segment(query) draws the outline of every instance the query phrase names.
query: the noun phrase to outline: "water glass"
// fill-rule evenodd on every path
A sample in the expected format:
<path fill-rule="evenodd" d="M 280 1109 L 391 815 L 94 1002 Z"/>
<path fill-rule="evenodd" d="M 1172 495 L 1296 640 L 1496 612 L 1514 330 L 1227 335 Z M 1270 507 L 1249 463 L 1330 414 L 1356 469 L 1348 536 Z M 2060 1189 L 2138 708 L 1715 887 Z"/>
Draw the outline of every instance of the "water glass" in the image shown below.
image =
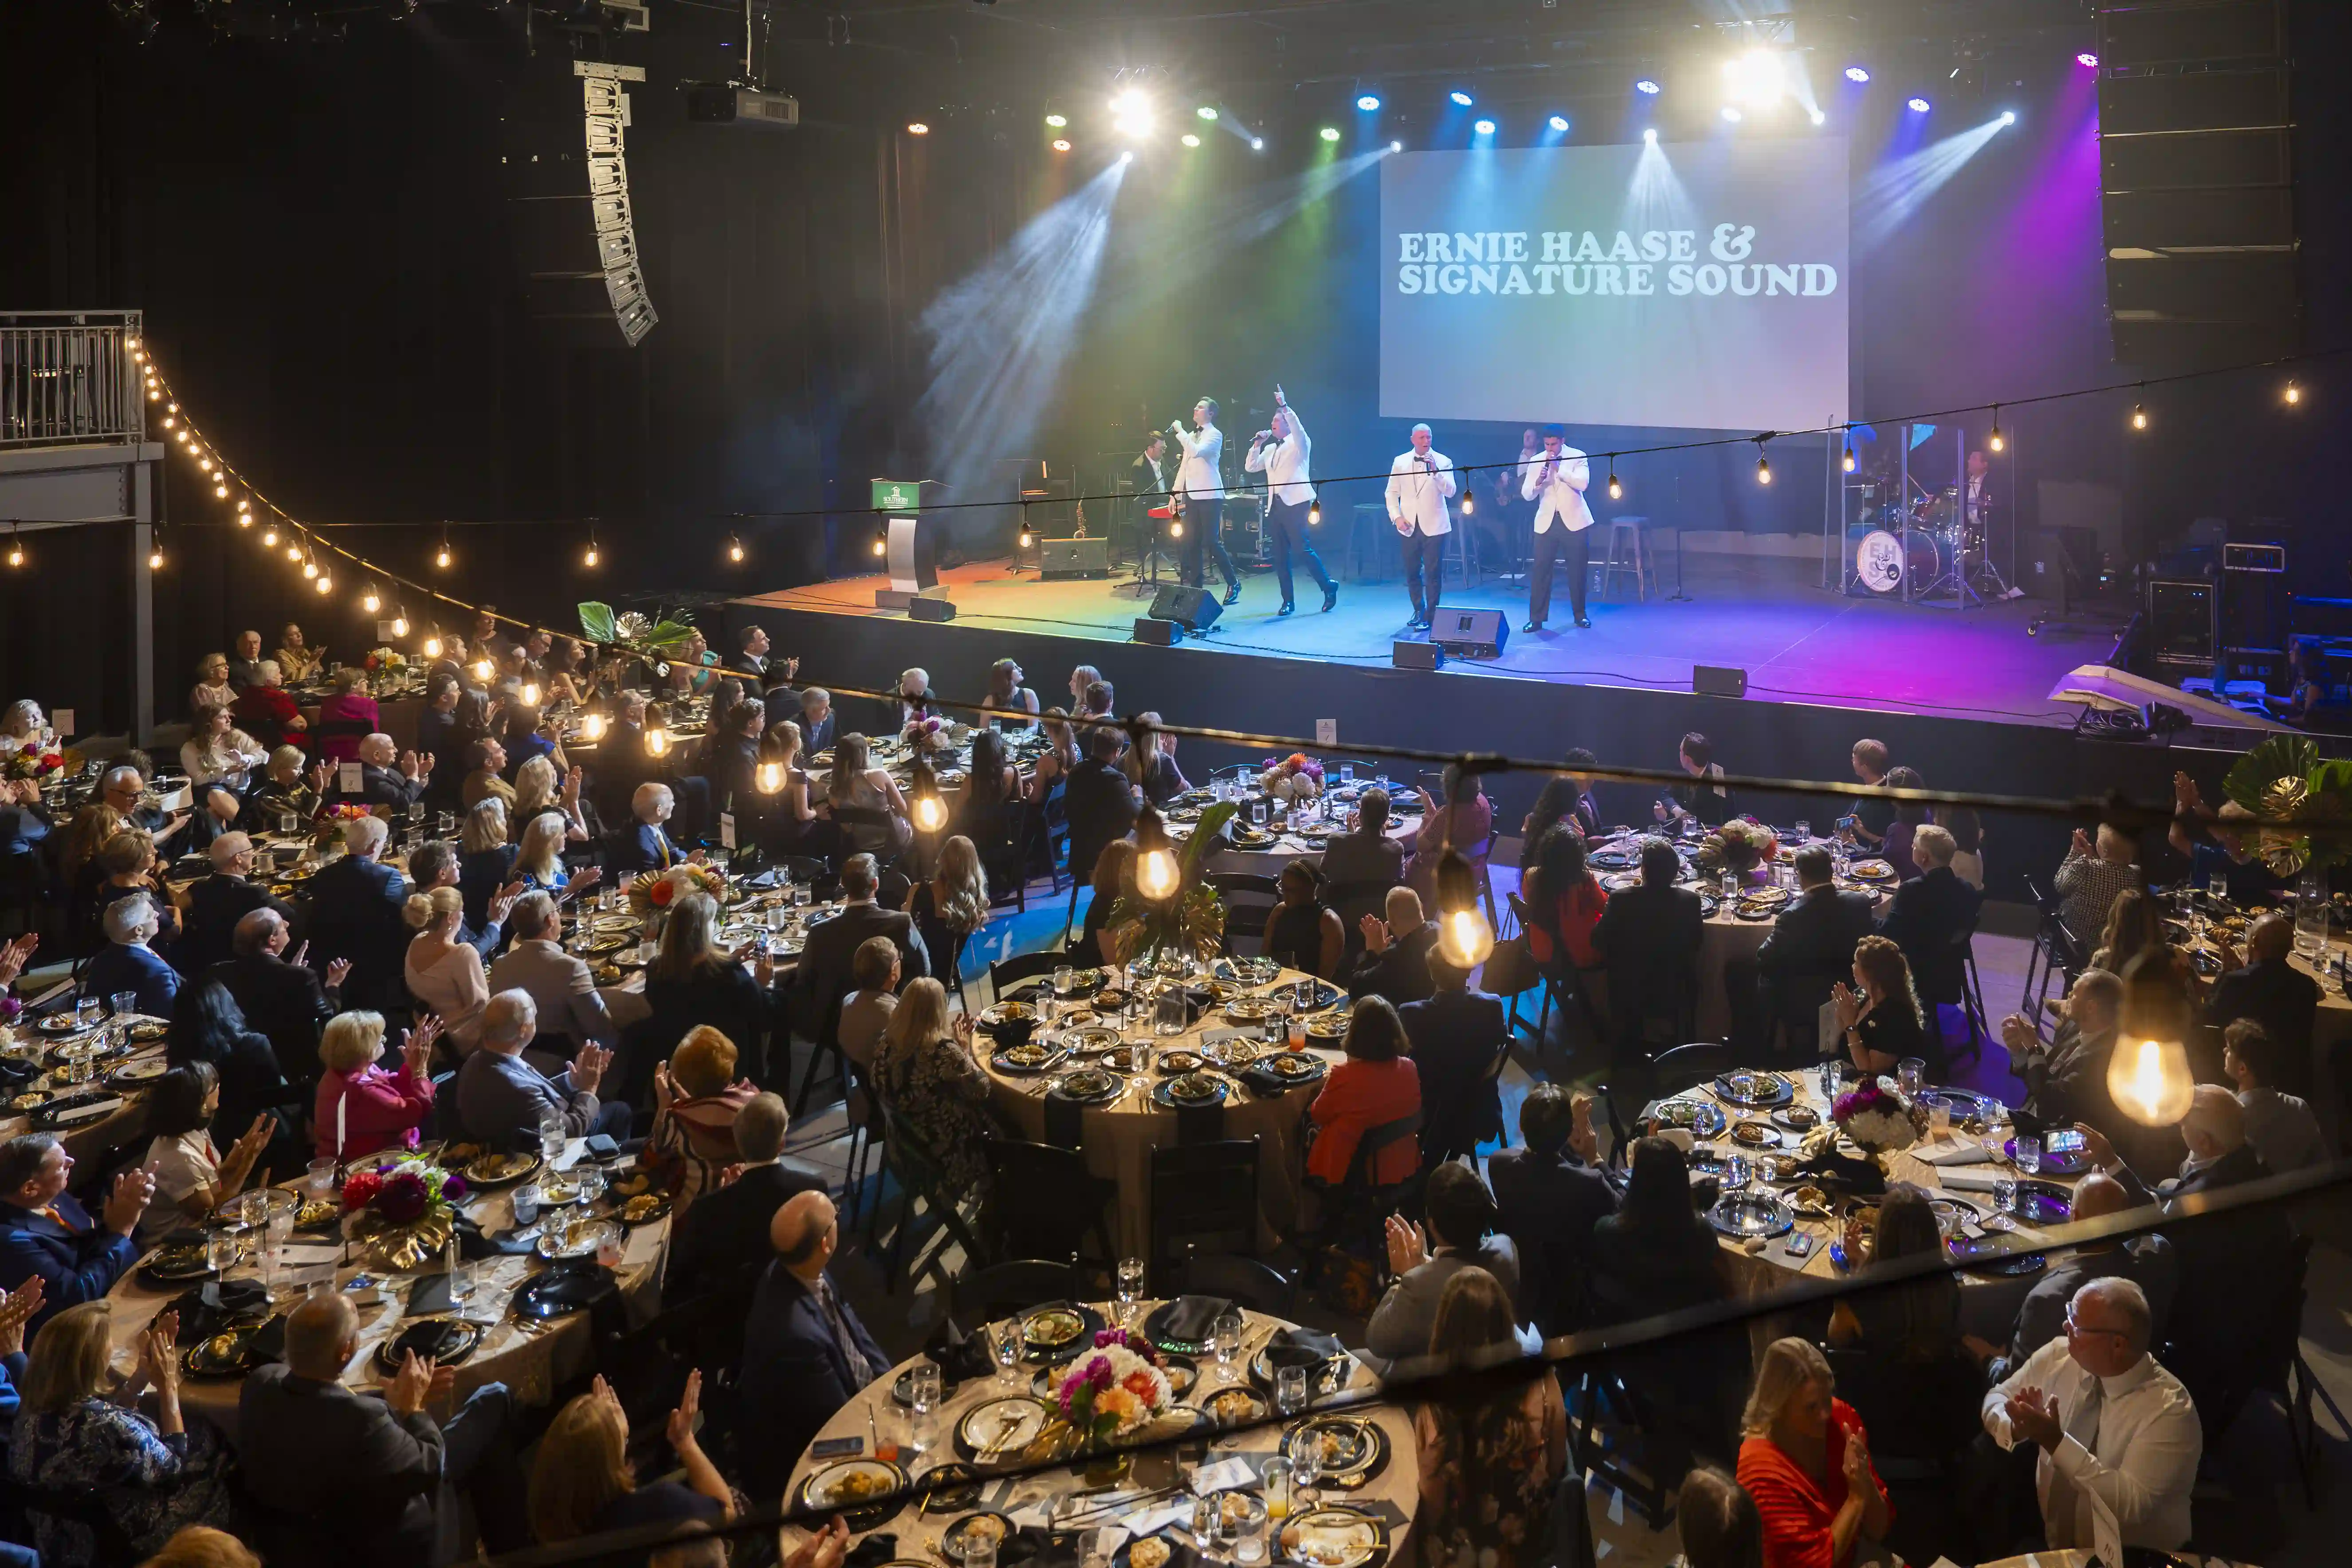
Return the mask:
<path fill-rule="evenodd" d="M 258 1231 L 265 1226 L 268 1217 L 268 1197 L 265 1191 L 257 1189 L 245 1192 L 239 1195 L 237 1211 L 240 1219 L 250 1228 Z"/>
<path fill-rule="evenodd" d="M 1312 1505 L 1323 1474 L 1323 1457 L 1319 1443 L 1308 1441 L 1298 1443 L 1290 1454 L 1294 1471 L 1294 1513 Z"/>
<path fill-rule="evenodd" d="M 910 1372 L 910 1406 L 919 1415 L 928 1416 L 938 1409 L 941 1402 L 943 1388 L 942 1369 L 935 1363 L 924 1362 L 917 1364 Z"/>
<path fill-rule="evenodd" d="M 2228 875 L 2225 870 L 2217 868 L 2210 873 L 2209 883 L 2209 891 L 2211 898 L 2216 903 L 2228 904 L 2230 898 Z"/>
<path fill-rule="evenodd" d="M 579 1204 L 583 1211 L 601 1199 L 606 1189 L 606 1179 L 603 1168 L 591 1161 L 583 1159 L 577 1165 L 573 1173 L 578 1184 Z"/>
<path fill-rule="evenodd" d="M 1793 828 L 1793 839 L 1795 844 L 1801 847 L 1811 841 L 1811 832 L 1810 821 L 1803 819 L 1800 819 L 1795 822 Z"/>
<path fill-rule="evenodd" d="M 1728 1156 L 1725 1162 L 1721 1185 L 1724 1192 L 1737 1192 L 1747 1187 L 1751 1178 L 1751 1169 L 1749 1162 L 1746 1156 L 1735 1153 Z"/>
<path fill-rule="evenodd" d="M 1294 1415 L 1306 1409 L 1308 1402 L 1308 1367 L 1292 1365 L 1276 1369 L 1276 1405 L 1285 1415 Z"/>
<path fill-rule="evenodd" d="M 1719 891 L 1722 900 L 1727 903 L 1736 902 L 1739 895 L 1740 884 L 1738 874 L 1727 868 L 1721 875 Z"/>
<path fill-rule="evenodd" d="M 1213 1337 L 1220 1382 L 1229 1384 L 1235 1381 L 1238 1374 L 1234 1370 L 1243 1334 L 1243 1319 L 1238 1313 L 1227 1312 L 1219 1316 L 1213 1325 Z"/>
<path fill-rule="evenodd" d="M 2307 960 L 2317 961 L 2326 952 L 2329 921 L 2329 906 L 2323 888 L 2316 877 L 2307 877 L 2296 902 L 2294 943 L 2296 951 Z"/>
<path fill-rule="evenodd" d="M 1022 1329 L 1018 1319 L 1009 1319 L 993 1326 L 991 1331 L 991 1343 L 1000 1383 L 1009 1384 L 1014 1381 L 1013 1370 L 1020 1357 L 1022 1347 Z"/>
<path fill-rule="evenodd" d="M 1293 1467 L 1286 1458 L 1276 1457 L 1265 1461 L 1262 1472 L 1262 1492 L 1269 1519 L 1275 1521 L 1286 1519 L 1290 1512 Z"/>
<path fill-rule="evenodd" d="M 2014 1159 L 2017 1169 L 2026 1175 L 2037 1174 L 2041 1172 L 2042 1153 L 2041 1139 L 2037 1136 L 2018 1133 L 2013 1139 Z"/>
<path fill-rule="evenodd" d="M 510 1202 L 514 1219 L 518 1226 L 527 1226 L 537 1223 L 541 1213 L 541 1193 L 536 1184 L 527 1184 L 515 1189 Z"/>
<path fill-rule="evenodd" d="M 137 1012 L 138 994 L 131 989 L 110 994 L 108 999 L 111 1016 L 119 1020 L 126 1020 Z"/>
<path fill-rule="evenodd" d="M 2002 1214 L 2014 1214 L 2017 1205 L 2018 1184 L 2014 1178 L 2003 1176 L 1995 1178 L 1993 1198 L 1996 1209 Z"/>
<path fill-rule="evenodd" d="M 1264 1500 L 1244 1491 L 1226 1495 L 1223 1504 L 1224 1531 L 1230 1539 L 1234 1562 L 1247 1568 L 1266 1563 L 1269 1510 Z"/>
<path fill-rule="evenodd" d="M 1767 1154 L 1757 1157 L 1754 1163 L 1754 1172 L 1756 1179 L 1767 1184 L 1778 1183 L 1781 1173 L 1780 1160 L 1776 1156 Z"/>
<path fill-rule="evenodd" d="M 568 1130 L 562 1113 L 551 1108 L 542 1112 L 539 1123 L 539 1134 L 542 1158 L 551 1162 L 560 1157 L 568 1142 Z"/>
<path fill-rule="evenodd" d="M 307 1188 L 313 1194 L 322 1197 L 333 1190 L 336 1162 L 331 1159 L 318 1159 L 309 1163 L 307 1169 Z"/>
<path fill-rule="evenodd" d="M 1123 1326 L 1129 1321 L 1140 1295 L 1145 1277 L 1145 1265 L 1139 1258 L 1123 1258 L 1117 1265 L 1116 1286 L 1120 1319 Z"/>
<path fill-rule="evenodd" d="M 1215 1495 L 1193 1497 L 1192 1506 L 1192 1531 L 1196 1551 L 1203 1554 L 1214 1553 L 1219 1530 L 1220 1507 Z"/>
<path fill-rule="evenodd" d="M 1162 1037 L 1181 1036 L 1187 1026 L 1187 1001 L 1181 991 L 1171 989 L 1156 999 L 1154 1033 Z"/>
<path fill-rule="evenodd" d="M 95 996 L 82 996 L 77 1000 L 75 1016 L 78 1028 L 88 1029 L 94 1026 L 100 1020 L 100 1004 Z"/>
<path fill-rule="evenodd" d="M 779 932 L 784 930 L 791 914 L 786 906 L 779 903 L 768 906 L 764 911 L 764 925 L 770 932 Z"/>
<path fill-rule="evenodd" d="M 215 1275 L 225 1279 L 236 1258 L 237 1246 L 234 1233 L 222 1230 L 212 1230 L 206 1236 L 206 1257 L 207 1266 Z"/>
<path fill-rule="evenodd" d="M 1344 785 L 1353 784 L 1355 778 L 1355 771 L 1352 763 L 1342 763 L 1339 771 L 1340 783 Z"/>
<path fill-rule="evenodd" d="M 1067 996 L 1075 989 L 1076 971 L 1073 965 L 1060 964 L 1054 968 L 1052 975 L 1053 991 L 1056 996 Z"/>
<path fill-rule="evenodd" d="M 995 1541 L 967 1537 L 961 1558 L 963 1568 L 996 1568 L 997 1546 Z"/>
<path fill-rule="evenodd" d="M 1912 1058 L 1900 1059 L 1897 1068 L 1897 1086 L 1906 1098 L 1916 1096 L 1924 1086 L 1926 1063 L 1922 1058 Z"/>
<path fill-rule="evenodd" d="M 1952 1109 L 1948 1102 L 1940 1100 L 1929 1106 L 1929 1130 L 1931 1138 L 1937 1141 L 1945 1141 L 1950 1137 L 1952 1120 Z"/>

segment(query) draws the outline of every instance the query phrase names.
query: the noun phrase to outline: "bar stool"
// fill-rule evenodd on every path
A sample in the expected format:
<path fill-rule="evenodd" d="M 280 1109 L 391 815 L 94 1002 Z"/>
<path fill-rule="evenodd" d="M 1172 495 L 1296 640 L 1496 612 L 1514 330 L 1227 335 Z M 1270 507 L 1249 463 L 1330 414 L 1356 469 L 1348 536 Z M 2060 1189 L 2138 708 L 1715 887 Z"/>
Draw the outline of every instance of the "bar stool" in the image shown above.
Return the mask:
<path fill-rule="evenodd" d="M 1609 521 L 1610 537 L 1606 556 L 1601 565 L 1601 591 L 1605 596 L 1611 590 L 1618 574 L 1629 572 L 1633 575 L 1638 597 L 1645 603 L 1651 580 L 1650 563 L 1643 544 L 1643 531 L 1649 521 L 1645 516 L 1620 516 Z"/>

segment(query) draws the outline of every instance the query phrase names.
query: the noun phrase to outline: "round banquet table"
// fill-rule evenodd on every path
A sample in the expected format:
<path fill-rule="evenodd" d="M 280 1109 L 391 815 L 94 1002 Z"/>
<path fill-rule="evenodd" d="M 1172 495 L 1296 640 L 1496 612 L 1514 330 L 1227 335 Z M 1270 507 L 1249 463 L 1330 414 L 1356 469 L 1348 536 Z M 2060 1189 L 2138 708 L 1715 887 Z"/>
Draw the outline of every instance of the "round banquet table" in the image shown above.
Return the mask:
<path fill-rule="evenodd" d="M 166 1044 L 159 1037 L 99 1063 L 89 1083 L 69 1085 L 58 1081 L 54 1067 L 34 1076 L 25 1091 L 65 1096 L 101 1089 L 120 1096 L 118 1105 L 87 1118 L 37 1129 L 29 1110 L 9 1106 L 0 1115 L 0 1141 L 35 1131 L 53 1131 L 68 1155 L 77 1161 L 90 1160 L 144 1137 L 146 1088 L 142 1084 L 108 1085 L 107 1076 L 130 1070 L 148 1084 L 161 1069 Z M 18 1026 L 0 1026 L 0 1051 L 15 1065 L 23 1065 L 35 1049 L 46 1054 L 50 1046 L 94 1037 L 89 1033 L 51 1037 L 43 1036 L 28 1018 Z M 128 1016 L 131 1024 L 164 1025 L 168 1019 L 134 1014 Z M 99 1030 L 110 1033 L 116 1020 L 110 1020 Z"/>
<path fill-rule="evenodd" d="M 1080 1112 L 1080 1144 L 1091 1173 L 1117 1184 L 1117 1245 L 1124 1257 L 1150 1257 L 1150 1151 L 1178 1142 L 1178 1113 L 1150 1098 L 1150 1087 L 1172 1076 L 1158 1068 L 1159 1053 L 1177 1049 L 1193 1051 L 1234 1035 L 1258 1040 L 1258 1027 L 1236 1025 L 1219 1008 L 1207 1011 L 1180 1036 L 1156 1036 L 1148 1019 L 1120 1028 L 1123 1043 L 1148 1041 L 1155 1047 L 1153 1071 L 1129 1074 L 1128 1089 L 1108 1104 L 1085 1106 Z M 1301 1125 L 1331 1066 L 1343 1058 L 1338 1038 L 1320 1040 L 1310 1035 L 1303 1049 L 1326 1063 L 1327 1073 L 1277 1094 L 1262 1096 L 1229 1071 L 1205 1069 L 1226 1085 L 1222 1138 L 1261 1138 L 1259 1177 L 1261 1242 L 1269 1245 L 1296 1227 L 1303 1162 Z M 984 1032 L 977 1032 L 973 1043 L 996 1110 L 1026 1141 L 1047 1142 L 1045 1093 L 1056 1073 L 1011 1071 L 996 1064 L 994 1047 Z M 1286 969 L 1263 991 L 1307 978 L 1303 973 Z M 1339 1002 L 1308 1017 L 1321 1016 L 1346 1004 L 1343 992 Z M 1013 998 L 1029 997 L 1029 987 L 1011 990 Z M 1056 1030 L 1039 1036 L 1050 1043 Z"/>
<path fill-rule="evenodd" d="M 1381 1385 L 1370 1369 L 1357 1360 L 1349 1382 L 1339 1393 L 1316 1400 L 1312 1411 L 1339 1405 L 1378 1424 L 1389 1443 L 1389 1455 L 1378 1473 L 1356 1490 L 1321 1489 L 1320 1501 L 1391 1509 L 1406 1522 L 1392 1529 L 1386 1563 L 1398 1568 L 1411 1562 L 1409 1535 L 1418 1500 L 1418 1451 L 1411 1409 L 1368 1400 Z M 910 1434 L 909 1412 L 891 1397 L 897 1377 L 927 1359 L 919 1355 L 898 1364 L 863 1390 L 824 1425 L 814 1441 L 856 1439 L 856 1457 L 872 1458 L 880 1444 L 899 1444 Z M 1010 1385 L 992 1375 L 948 1387 L 937 1416 L 938 1443 L 910 1465 L 915 1480 L 934 1465 L 958 1459 L 950 1435 L 967 1412 L 990 1399 L 1026 1391 L 1040 1362 L 1024 1358 Z M 1015 1515 L 1026 1508 L 1048 1509 L 1054 1500 L 1084 1487 L 1082 1462 L 1013 1476 L 982 1479 L 980 1507 Z M 911 1499 L 890 1517 L 865 1527 L 897 1532 L 898 1560 L 943 1563 L 939 1538 L 962 1513 L 925 1513 Z M 1207 1427 L 1181 1441 L 1209 1444 L 1204 1464 L 1237 1458 L 1255 1470 L 1275 1453 L 1274 1427 L 1257 1425 L 1217 1436 Z M 1274 1333 L 1292 1325 L 1278 1318 L 1244 1310 L 1243 1341 L 1235 1377 Z M 1221 1391 L 1212 1359 L 1201 1358 L 1199 1381 L 1178 1403 L 1194 1405 Z M 794 1467 L 783 1502 L 797 1500 L 803 1483 L 819 1464 L 804 1452 Z M 1144 1500 L 1132 1510 L 1086 1520 L 1087 1527 L 1118 1525 L 1153 1505 Z M 805 1531 L 787 1526 L 782 1542 L 786 1554 L 806 1538 Z M 1134 1321 L 1139 1323 L 1157 1302 L 1138 1302 Z M 1117 1321 L 1109 1307 L 1092 1303 L 1108 1322 Z M 1190 1545 L 1188 1523 L 1173 1529 Z M 1275 1553 L 1266 1567 L 1276 1568 L 1283 1559 Z"/>
<path fill-rule="evenodd" d="M 445 1415 L 479 1385 L 504 1383 L 522 1404 L 545 1405 L 559 1383 L 580 1371 L 589 1352 L 589 1313 L 583 1309 L 548 1321 L 544 1327 L 525 1324 L 508 1310 L 513 1290 L 544 1267 L 534 1255 L 483 1258 L 477 1263 L 475 1291 L 456 1315 L 492 1324 L 473 1354 L 452 1367 L 456 1379 L 451 1406 L 434 1406 Z M 406 1327 L 405 1301 L 409 1289 L 425 1276 L 360 1268 L 357 1249 L 326 1238 L 335 1247 L 337 1285 L 341 1288 L 363 1272 L 381 1283 L 381 1302 L 354 1301 L 360 1315 L 359 1350 L 341 1379 L 349 1387 L 362 1389 L 381 1385 L 376 1348 Z M 626 1250 L 615 1274 L 630 1321 L 639 1324 L 654 1316 L 671 1221 L 666 1216 L 626 1231 Z M 172 1300 L 194 1287 L 193 1283 L 158 1289 L 141 1283 L 134 1267 L 110 1290 L 114 1367 L 126 1374 L 136 1363 L 136 1338 Z M 180 1390 L 184 1408 L 201 1415 L 235 1446 L 241 1377 L 207 1378 L 184 1373 Z M 519 1183 L 470 1194 L 459 1206 L 489 1237 L 514 1229 L 511 1197 Z M 300 1291 L 281 1279 L 271 1293 L 274 1310 L 285 1312 L 299 1300 Z M 229 1270 L 229 1280 L 262 1279 L 249 1253 Z M 574 1139 L 567 1157 L 581 1159 L 583 1143 Z M 298 1247 L 311 1237 L 298 1231 L 290 1245 Z"/>

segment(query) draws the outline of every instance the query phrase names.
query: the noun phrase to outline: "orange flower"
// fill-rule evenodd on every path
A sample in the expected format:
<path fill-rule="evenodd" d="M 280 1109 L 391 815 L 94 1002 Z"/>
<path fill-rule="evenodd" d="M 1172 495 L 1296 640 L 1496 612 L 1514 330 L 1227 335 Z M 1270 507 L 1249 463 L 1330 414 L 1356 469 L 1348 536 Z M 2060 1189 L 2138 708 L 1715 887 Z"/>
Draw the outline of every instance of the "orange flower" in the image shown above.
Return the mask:
<path fill-rule="evenodd" d="M 1148 1372 L 1139 1370 L 1131 1373 L 1121 1382 L 1120 1386 L 1132 1394 L 1140 1405 L 1149 1407 L 1156 1393 L 1156 1384 Z"/>
<path fill-rule="evenodd" d="M 667 906 L 675 897 L 675 884 L 666 878 L 655 882 L 648 895 L 650 902 L 656 907 Z"/>

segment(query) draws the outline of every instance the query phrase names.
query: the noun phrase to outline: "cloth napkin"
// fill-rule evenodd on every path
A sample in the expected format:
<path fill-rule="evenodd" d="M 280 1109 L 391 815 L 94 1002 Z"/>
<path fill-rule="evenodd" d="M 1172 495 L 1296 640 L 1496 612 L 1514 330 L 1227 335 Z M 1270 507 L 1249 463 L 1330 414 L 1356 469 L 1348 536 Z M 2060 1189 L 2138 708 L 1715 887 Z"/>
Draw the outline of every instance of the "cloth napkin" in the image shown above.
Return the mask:
<path fill-rule="evenodd" d="M 1949 1189 L 1960 1191 L 1992 1192 L 1999 1182 L 2011 1179 L 2004 1174 L 1990 1172 L 1967 1169 L 1951 1169 L 1944 1172 L 1940 1178 L 1940 1184 Z"/>
<path fill-rule="evenodd" d="M 1077 1150 L 1082 1147 L 1084 1106 L 1062 1094 L 1058 1089 L 1047 1089 L 1044 1099 L 1045 1142 L 1062 1149 Z"/>
<path fill-rule="evenodd" d="M 894 1532 L 877 1531 L 865 1536 L 845 1555 L 844 1562 L 847 1568 L 877 1568 L 898 1558 L 897 1536 Z"/>
<path fill-rule="evenodd" d="M 1994 1159 L 1992 1152 L 1981 1144 L 1971 1141 L 1954 1140 L 1941 1144 L 1928 1140 L 1916 1144 L 1908 1152 L 1924 1163 L 1942 1168 L 1988 1163 Z"/>
<path fill-rule="evenodd" d="M 1325 1332 L 1287 1327 L 1276 1331 L 1267 1342 L 1265 1351 L 1269 1365 L 1276 1368 L 1313 1364 L 1344 1353 L 1344 1348 L 1335 1336 Z"/>
<path fill-rule="evenodd" d="M 1168 1339 L 1197 1343 L 1206 1341 L 1218 1316 L 1235 1310 L 1231 1300 L 1198 1295 L 1186 1295 L 1170 1304 L 1160 1323 L 1160 1331 Z"/>
<path fill-rule="evenodd" d="M 993 1370 L 992 1355 L 982 1333 L 966 1334 L 951 1318 L 942 1320 L 925 1344 L 924 1354 L 941 1368 L 943 1378 L 950 1383 L 960 1383 L 990 1375 Z"/>

